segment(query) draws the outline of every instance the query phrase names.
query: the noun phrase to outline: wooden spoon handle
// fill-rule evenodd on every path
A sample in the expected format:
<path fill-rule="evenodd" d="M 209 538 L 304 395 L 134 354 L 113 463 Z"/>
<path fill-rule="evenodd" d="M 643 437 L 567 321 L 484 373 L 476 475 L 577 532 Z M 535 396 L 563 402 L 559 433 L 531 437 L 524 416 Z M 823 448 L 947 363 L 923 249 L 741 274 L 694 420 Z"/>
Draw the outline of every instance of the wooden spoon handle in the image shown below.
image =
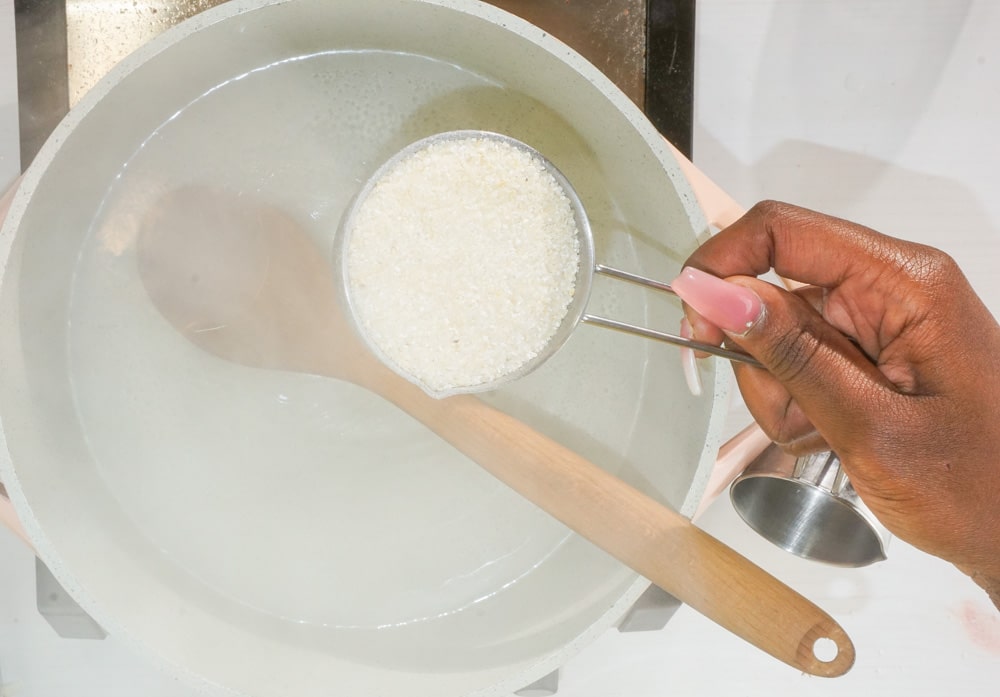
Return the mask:
<path fill-rule="evenodd" d="M 436 401 L 413 386 L 396 382 L 379 391 L 508 486 L 617 559 L 718 624 L 780 660 L 804 672 L 827 677 L 841 676 L 853 665 L 854 646 L 844 630 L 823 610 L 724 544 L 692 525 L 689 520 L 519 421 L 466 394 Z M 836 643 L 837 656 L 824 662 L 815 655 L 814 644 L 824 638 Z"/>

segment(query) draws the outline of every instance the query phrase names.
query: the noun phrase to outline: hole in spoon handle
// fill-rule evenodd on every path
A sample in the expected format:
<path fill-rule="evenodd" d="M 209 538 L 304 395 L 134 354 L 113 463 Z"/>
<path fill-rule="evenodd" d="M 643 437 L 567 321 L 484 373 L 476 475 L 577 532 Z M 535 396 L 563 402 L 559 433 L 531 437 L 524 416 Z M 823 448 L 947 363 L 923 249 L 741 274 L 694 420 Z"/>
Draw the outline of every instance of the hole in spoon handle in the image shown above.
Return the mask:
<path fill-rule="evenodd" d="M 822 663 L 829 663 L 835 660 L 839 653 L 839 648 L 834 640 L 828 637 L 821 637 L 813 643 L 813 656 Z"/>
<path fill-rule="evenodd" d="M 816 627 L 816 633 L 808 632 L 802 643 L 802 655 L 803 671 L 819 677 L 838 677 L 846 673 L 853 665 L 855 658 L 855 650 L 852 642 L 844 630 L 831 619 Z"/>

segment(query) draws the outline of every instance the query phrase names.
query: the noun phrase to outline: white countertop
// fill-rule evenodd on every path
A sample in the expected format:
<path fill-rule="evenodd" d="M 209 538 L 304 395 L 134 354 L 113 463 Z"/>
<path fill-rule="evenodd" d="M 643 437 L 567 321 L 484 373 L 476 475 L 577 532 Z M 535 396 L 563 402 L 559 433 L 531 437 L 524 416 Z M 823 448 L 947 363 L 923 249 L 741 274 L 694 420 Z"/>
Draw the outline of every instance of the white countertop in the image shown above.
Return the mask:
<path fill-rule="evenodd" d="M 1000 184 L 1000 141 L 993 132 L 1000 120 L 1000 7 L 992 0 L 702 0 L 698 4 L 696 163 L 741 202 L 778 198 L 814 207 L 896 235 L 942 247 L 956 258 L 995 314 L 1000 312 Z M 870 694 L 920 696 L 995 694 L 1000 671 L 1000 614 L 977 587 L 947 564 L 893 540 L 888 561 L 863 570 L 841 570 L 801 561 L 769 545 L 741 523 L 726 500 L 719 500 L 699 524 L 824 607 L 849 631 L 858 649 L 857 665 L 846 677 L 830 680 L 803 676 L 750 647 L 687 608 L 681 608 L 663 631 L 627 634 L 610 631 L 562 669 L 559 695 L 566 697 L 735 695 L 739 696 Z M 187 697 L 193 693 L 134 656 L 113 637 L 100 641 L 59 639 L 35 611 L 34 560 L 13 536 L 0 528 L 0 696 L 37 697 Z M 12 9 L 9 0 L 0 8 L 0 180 L 9 181 L 17 172 L 13 69 Z M 738 405 L 733 416 L 734 430 L 746 419 Z"/>

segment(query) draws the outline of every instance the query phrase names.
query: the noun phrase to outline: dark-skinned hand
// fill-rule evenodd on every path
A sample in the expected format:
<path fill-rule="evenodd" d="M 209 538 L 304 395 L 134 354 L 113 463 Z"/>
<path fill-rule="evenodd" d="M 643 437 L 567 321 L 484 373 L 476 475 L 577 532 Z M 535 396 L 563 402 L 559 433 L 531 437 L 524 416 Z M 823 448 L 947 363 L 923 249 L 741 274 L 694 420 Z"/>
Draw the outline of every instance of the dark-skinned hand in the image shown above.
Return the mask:
<path fill-rule="evenodd" d="M 792 454 L 829 449 L 837 453 L 857 493 L 893 534 L 918 548 L 952 562 L 982 585 L 1000 608 L 1000 327 L 951 257 L 939 250 L 883 235 L 866 227 L 786 204 L 765 201 L 700 247 L 688 260 L 680 277 L 671 284 L 685 302 L 685 313 L 695 337 L 706 342 L 735 344 L 755 356 L 767 369 L 734 364 L 737 380 L 749 410 L 768 436 Z M 793 292 L 756 278 L 770 271 L 804 285 Z"/>

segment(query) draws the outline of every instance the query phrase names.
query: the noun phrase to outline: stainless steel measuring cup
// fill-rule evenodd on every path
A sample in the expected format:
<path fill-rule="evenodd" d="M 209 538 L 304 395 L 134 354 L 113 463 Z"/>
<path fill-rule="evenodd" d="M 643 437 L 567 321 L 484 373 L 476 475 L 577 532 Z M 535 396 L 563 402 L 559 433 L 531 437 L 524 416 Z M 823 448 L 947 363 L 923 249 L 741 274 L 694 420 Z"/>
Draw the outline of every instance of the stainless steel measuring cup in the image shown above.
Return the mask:
<path fill-rule="evenodd" d="M 337 241 L 337 255 L 341 260 L 342 290 L 352 318 L 354 313 L 344 251 L 348 244 L 356 213 L 381 178 L 403 160 L 441 141 L 483 139 L 500 142 L 528 153 L 553 177 L 568 198 L 574 218 L 579 248 L 579 262 L 572 299 L 560 324 L 544 349 L 517 369 L 496 380 L 475 385 L 456 387 L 443 392 L 422 387 L 436 398 L 458 393 L 470 393 L 488 391 L 528 374 L 546 361 L 562 347 L 581 322 L 693 349 L 709 354 L 758 366 L 757 360 L 743 352 L 701 342 L 670 333 L 646 328 L 607 317 L 597 316 L 586 311 L 595 273 L 672 294 L 669 284 L 596 263 L 592 228 L 582 203 L 573 186 L 557 167 L 537 150 L 523 142 L 503 134 L 479 130 L 455 130 L 436 134 L 414 142 L 398 152 L 378 168 L 365 183 L 346 212 Z M 363 331 L 358 332 L 374 354 L 395 370 L 393 364 L 368 339 Z M 409 380 L 414 378 L 396 370 Z"/>
<path fill-rule="evenodd" d="M 797 556 L 838 566 L 857 567 L 884 560 L 891 535 L 869 510 L 854 490 L 835 452 L 825 452 L 796 458 L 772 444 L 730 485 L 730 496 L 735 509 L 748 525 L 771 542 Z"/>

